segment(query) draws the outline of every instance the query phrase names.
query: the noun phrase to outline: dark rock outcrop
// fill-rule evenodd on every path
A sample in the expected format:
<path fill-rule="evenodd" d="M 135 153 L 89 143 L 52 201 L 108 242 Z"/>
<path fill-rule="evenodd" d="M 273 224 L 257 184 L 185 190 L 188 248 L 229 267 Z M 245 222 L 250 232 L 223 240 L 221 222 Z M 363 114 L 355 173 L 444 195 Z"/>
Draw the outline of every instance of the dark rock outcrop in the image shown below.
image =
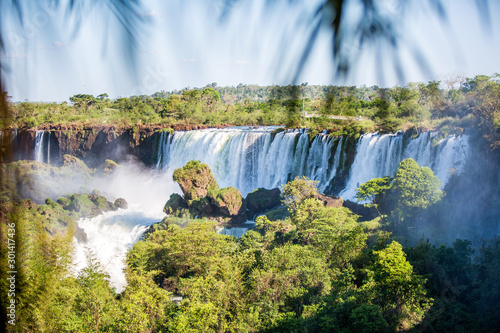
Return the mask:
<path fill-rule="evenodd" d="M 235 217 L 241 215 L 245 214 L 245 208 L 244 201 L 241 194 L 239 190 L 233 187 L 229 187 L 217 190 L 210 191 L 207 196 L 212 206 L 215 207 L 220 215 Z"/>
<path fill-rule="evenodd" d="M 183 210 L 187 209 L 188 207 L 187 203 L 182 196 L 176 193 L 172 193 L 174 194 L 171 194 L 169 199 L 165 205 L 163 211 L 167 214 L 176 214 L 176 212 L 180 212 Z"/>
<path fill-rule="evenodd" d="M 270 210 L 280 205 L 281 203 L 281 191 L 277 188 L 271 189 L 259 188 L 248 194 L 245 200 L 248 211 L 249 218 Z"/>
<path fill-rule="evenodd" d="M 123 198 L 117 198 L 114 203 L 115 210 L 116 209 L 126 209 L 128 208 L 128 204 L 126 200 Z"/>
<path fill-rule="evenodd" d="M 105 175 L 109 175 L 115 172 L 119 167 L 119 165 L 115 162 L 109 159 L 106 159 L 105 161 L 98 169 L 99 174 Z"/>
<path fill-rule="evenodd" d="M 343 206 L 351 210 L 354 214 L 359 215 L 359 219 L 357 219 L 361 222 L 368 221 L 372 220 L 378 216 L 378 214 L 377 210 L 373 207 L 366 207 L 365 205 L 354 202 L 347 200 L 343 202 Z"/>
<path fill-rule="evenodd" d="M 87 243 L 88 240 L 86 232 L 81 228 L 77 225 L 76 224 L 75 237 L 79 243 Z"/>
<path fill-rule="evenodd" d="M 92 217 L 108 211 L 114 211 L 120 208 L 126 209 L 129 206 L 125 199 L 121 198 L 116 199 L 114 203 L 110 202 L 103 196 L 93 193 L 95 194 L 74 194 L 67 197 L 58 198 L 57 203 L 62 206 L 64 210 L 75 212 L 81 217 Z"/>

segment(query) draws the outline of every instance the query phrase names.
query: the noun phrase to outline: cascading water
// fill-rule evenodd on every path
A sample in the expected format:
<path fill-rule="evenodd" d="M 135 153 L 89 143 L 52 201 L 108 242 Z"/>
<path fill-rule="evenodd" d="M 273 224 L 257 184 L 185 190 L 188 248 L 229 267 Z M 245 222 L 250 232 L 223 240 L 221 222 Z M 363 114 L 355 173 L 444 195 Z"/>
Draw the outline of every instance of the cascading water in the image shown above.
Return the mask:
<path fill-rule="evenodd" d="M 307 131 L 282 131 L 273 137 L 271 128 L 243 129 L 238 128 L 216 129 L 182 132 L 177 132 L 172 136 L 163 132 L 160 142 L 157 167 L 170 174 L 177 168 L 181 167 L 191 160 L 198 160 L 209 165 L 216 179 L 222 187 L 233 186 L 239 189 L 243 195 L 259 187 L 270 188 L 277 187 L 298 176 L 303 176 L 319 181 L 319 190 L 324 192 L 335 177 L 339 168 L 346 168 L 341 163 L 341 154 L 345 154 L 344 142 L 348 138 L 332 138 L 325 134 L 318 134 L 310 144 Z M 406 158 L 413 158 L 422 166 L 429 166 L 445 185 L 453 170 L 460 172 L 465 162 L 469 152 L 467 136 L 450 136 L 436 143 L 436 134 L 427 132 L 420 135 L 416 138 L 410 138 L 404 146 L 404 134 L 366 134 L 360 137 L 356 147 L 356 153 L 345 188 L 338 193 L 345 199 L 354 199 L 355 189 L 361 184 L 373 178 L 394 175 L 400 162 Z"/>
<path fill-rule="evenodd" d="M 161 134 L 157 168 L 162 169 L 168 174 L 172 174 L 174 170 L 181 167 L 191 160 L 198 160 L 209 165 L 217 181 L 221 187 L 232 186 L 238 188 L 243 195 L 259 187 L 270 188 L 277 187 L 298 176 L 304 175 L 311 179 L 320 181 L 320 190 L 324 190 L 333 178 L 339 165 L 340 155 L 342 148 L 342 139 L 331 138 L 325 134 L 318 134 L 310 144 L 307 131 L 282 131 L 273 136 L 272 132 L 273 128 L 261 128 L 251 129 L 231 128 L 229 129 L 211 129 L 195 131 L 177 132 L 172 136 L 166 133 Z M 335 151 L 333 149 L 336 140 L 340 140 Z"/>
<path fill-rule="evenodd" d="M 74 261 L 76 270 L 82 270 L 86 265 L 86 249 L 93 251 L 105 271 L 109 274 L 111 282 L 117 293 L 121 293 L 126 285 L 126 280 L 123 271 L 125 265 L 126 253 L 129 248 L 137 242 L 150 225 L 162 219 L 161 212 L 156 212 L 144 211 L 137 207 L 131 207 L 130 209 L 104 213 L 93 218 L 83 218 L 78 221 L 78 226 L 86 232 L 87 242 L 80 242 L 75 239 L 75 250 Z"/>
<path fill-rule="evenodd" d="M 43 131 L 38 131 L 37 129 L 35 136 L 35 154 L 34 159 L 39 162 L 43 162 L 43 151 L 45 132 Z"/>
<path fill-rule="evenodd" d="M 367 134 L 362 136 L 357 143 L 355 159 L 351 168 L 350 177 L 344 190 L 339 193 L 345 199 L 353 199 L 355 195 L 355 189 L 361 184 L 373 178 L 393 176 L 397 170 L 398 165 L 403 159 L 412 158 L 421 166 L 430 167 L 445 186 L 452 172 L 461 172 L 469 155 L 468 137 L 464 135 L 459 137 L 451 136 L 433 144 L 436 134 L 427 132 L 410 141 L 405 148 L 403 144 L 403 134 Z"/>
<path fill-rule="evenodd" d="M 50 164 L 50 142 L 51 136 L 50 132 L 48 132 L 37 130 L 35 134 L 35 145 L 34 160 L 38 161 L 38 162 Z"/>
<path fill-rule="evenodd" d="M 134 245 L 151 225 L 160 221 L 165 216 L 162 209 L 170 194 L 178 188 L 171 178 L 167 179 L 165 175 L 159 174 L 132 164 L 125 164 L 116 170 L 111 178 L 98 179 L 86 187 L 95 188 L 105 194 L 109 201 L 118 197 L 125 198 L 129 204 L 129 208 L 101 214 L 93 218 L 83 218 L 78 221 L 78 225 L 86 235 L 87 241 L 75 239 L 75 254 L 74 259 L 75 267 L 78 271 L 86 266 L 86 249 L 91 250 L 102 265 L 105 272 L 109 274 L 111 283 L 117 292 L 123 291 L 126 284 L 124 272 L 126 253 L 129 248 Z"/>

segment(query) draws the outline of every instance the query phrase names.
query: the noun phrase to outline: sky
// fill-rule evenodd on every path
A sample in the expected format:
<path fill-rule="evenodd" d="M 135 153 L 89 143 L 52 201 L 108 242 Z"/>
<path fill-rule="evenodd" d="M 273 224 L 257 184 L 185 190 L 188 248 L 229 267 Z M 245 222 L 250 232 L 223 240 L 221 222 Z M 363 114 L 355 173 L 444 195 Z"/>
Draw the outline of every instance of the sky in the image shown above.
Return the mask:
<path fill-rule="evenodd" d="M 404 85 L 409 82 L 427 82 L 431 80 L 442 80 L 453 75 L 472 77 L 479 74 L 490 75 L 499 72 L 500 46 L 500 22 L 494 19 L 500 14 L 500 1 L 489 1 L 490 26 L 485 25 L 486 18 L 478 13 L 475 0 L 443 0 L 447 19 L 441 20 L 434 10 L 425 4 L 432 1 L 414 1 L 403 8 L 400 1 L 376 0 L 384 15 L 393 18 L 400 47 L 396 50 L 388 44 L 379 43 L 374 46 L 360 45 L 352 38 L 346 38 L 344 44 L 353 67 L 343 80 L 335 75 L 331 50 L 331 31 L 327 28 L 321 30 L 301 74 L 294 80 L 300 57 L 307 48 L 308 37 L 311 31 L 311 17 L 321 0 L 302 1 L 276 0 L 270 7 L 262 0 L 245 0 L 233 1 L 228 13 L 224 16 L 224 0 L 194 0 L 174 1 L 142 0 L 140 7 L 134 8 L 134 16 L 141 24 L 125 24 L 137 39 L 137 43 L 131 43 L 106 1 L 95 1 L 93 6 L 84 0 L 69 15 L 62 0 L 57 10 L 27 2 L 22 25 L 18 24 L 15 16 L 2 9 L 2 32 L 6 41 L 5 52 L 1 53 L 2 78 L 13 101 L 66 101 L 75 94 L 91 94 L 95 96 L 105 93 L 114 98 L 199 87 L 215 82 L 220 86 L 235 86 L 240 83 L 262 85 L 303 83 L 328 85 L 385 86 Z M 359 17 L 359 0 L 353 0 L 346 15 L 347 27 Z M 396 58 L 400 60 L 404 76 L 397 75 L 393 65 Z M 429 66 L 422 66 L 414 55 L 421 54 Z"/>

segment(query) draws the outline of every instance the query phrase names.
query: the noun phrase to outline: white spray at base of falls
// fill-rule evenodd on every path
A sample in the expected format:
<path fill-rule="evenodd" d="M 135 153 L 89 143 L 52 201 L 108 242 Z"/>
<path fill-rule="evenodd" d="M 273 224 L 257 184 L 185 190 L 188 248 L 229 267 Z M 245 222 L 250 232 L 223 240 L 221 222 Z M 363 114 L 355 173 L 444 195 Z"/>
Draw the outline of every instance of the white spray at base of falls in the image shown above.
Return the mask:
<path fill-rule="evenodd" d="M 163 174 L 142 168 L 134 164 L 127 164 L 120 166 L 109 179 L 98 179 L 95 183 L 86 184 L 90 188 L 96 188 L 110 200 L 120 197 L 126 199 L 129 204 L 129 208 L 104 213 L 92 218 L 83 218 L 78 221 L 78 225 L 86 234 L 87 242 L 74 238 L 75 249 L 74 262 L 76 271 L 80 270 L 86 266 L 86 249 L 92 250 L 104 270 L 110 277 L 111 284 L 119 294 L 126 287 L 126 281 L 124 271 L 127 250 L 134 245 L 151 225 L 162 220 L 165 215 L 162 210 L 171 193 L 178 191 L 178 185 L 174 183 L 172 179 Z"/>
<path fill-rule="evenodd" d="M 82 244 L 75 239 L 75 246 L 74 263 L 77 270 L 83 269 L 86 265 L 86 249 L 90 249 L 96 256 L 102 266 L 104 271 L 110 276 L 110 280 L 112 285 L 118 293 L 122 292 L 126 285 L 126 281 L 124 273 L 126 254 L 128 250 L 137 242 L 150 225 L 161 220 L 163 214 L 151 215 L 150 211 L 143 211 L 137 207 L 131 207 L 129 209 L 103 213 L 93 218 L 83 218 L 78 221 L 78 226 L 83 229 L 87 236 L 88 241 Z"/>

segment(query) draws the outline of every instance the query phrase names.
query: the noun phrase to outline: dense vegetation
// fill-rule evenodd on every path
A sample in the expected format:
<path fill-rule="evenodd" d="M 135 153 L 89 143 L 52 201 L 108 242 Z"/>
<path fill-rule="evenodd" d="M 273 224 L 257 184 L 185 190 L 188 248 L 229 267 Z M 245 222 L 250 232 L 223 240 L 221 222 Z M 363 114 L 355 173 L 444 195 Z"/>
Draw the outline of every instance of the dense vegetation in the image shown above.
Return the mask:
<path fill-rule="evenodd" d="M 357 192 L 360 199 L 377 208 L 379 215 L 374 220 L 363 222 L 346 207 L 325 207 L 322 201 L 315 199 L 317 182 L 299 177 L 282 187 L 282 202 L 287 213 L 276 219 L 272 211 L 257 219 L 256 227 L 239 239 L 217 234 L 215 222 L 170 216 L 154 226 L 128 253 L 126 264 L 127 288 L 120 294 L 116 294 L 95 255 L 89 250 L 87 268 L 75 274 L 72 267 L 72 235 L 78 214 L 91 214 L 92 210 L 76 209 L 89 201 L 86 197 L 77 205 L 73 196 L 37 205 L 27 199 L 14 206 L 4 201 L 2 213 L 8 222 L 16 224 L 16 244 L 18 248 L 17 277 L 16 329 L 28 332 L 294 332 L 380 332 L 407 331 L 440 332 L 493 332 L 498 327 L 500 315 L 497 305 L 500 297 L 499 277 L 500 237 L 486 241 L 476 254 L 468 240 L 457 240 L 450 246 L 436 246 L 424 241 L 414 246 L 403 246 L 397 241 L 422 213 L 440 202 L 443 196 L 439 181 L 429 168 L 420 168 L 412 159 L 402 161 L 394 177 L 375 179 L 360 185 Z M 6 298 L 7 280 L 2 276 L 2 303 Z M 8 249 L 3 238 L 0 250 L 3 259 Z M 2 224 L 2 236 L 6 237 L 9 224 Z M 54 223 L 69 226 L 55 231 Z M 106 200 L 96 196 L 95 206 Z M 6 274 L 6 261 L 2 260 L 2 273 Z M 179 171 L 176 176 L 185 180 L 186 174 Z M 10 167 L 21 168 L 23 163 L 15 163 Z"/>
<path fill-rule="evenodd" d="M 479 75 L 473 78 L 454 77 L 443 81 L 434 81 L 427 83 L 410 83 L 405 86 L 396 86 L 392 88 L 321 86 L 303 84 L 299 86 L 262 86 L 240 84 L 236 87 L 220 87 L 213 83 L 203 88 L 186 89 L 170 92 L 159 92 L 149 96 L 138 96 L 110 100 L 106 93 L 98 96 L 83 94 L 70 97 L 70 103 L 39 103 L 33 102 L 11 103 L 11 127 L 35 127 L 43 124 L 110 125 L 125 127 L 140 125 L 203 124 L 212 126 L 224 124 L 239 125 L 270 125 L 285 124 L 292 127 L 298 126 L 323 129 L 350 126 L 341 120 L 327 118 L 334 115 L 353 120 L 360 116 L 364 120 L 350 125 L 372 131 L 377 127 L 390 131 L 409 127 L 430 128 L 438 127 L 447 132 L 479 124 L 493 143 L 498 144 L 498 129 L 500 125 L 500 77 L 496 74 L 492 76 Z M 313 118 L 302 118 L 303 112 L 317 116 Z"/>

